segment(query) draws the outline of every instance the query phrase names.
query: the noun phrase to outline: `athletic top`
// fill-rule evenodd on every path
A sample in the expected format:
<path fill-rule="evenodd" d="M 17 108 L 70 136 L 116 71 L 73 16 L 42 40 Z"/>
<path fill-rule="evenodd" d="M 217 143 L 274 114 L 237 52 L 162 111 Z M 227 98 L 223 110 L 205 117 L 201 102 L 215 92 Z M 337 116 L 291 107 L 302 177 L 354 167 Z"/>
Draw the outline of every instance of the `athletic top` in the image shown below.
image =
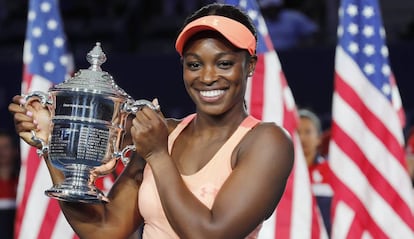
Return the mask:
<path fill-rule="evenodd" d="M 232 171 L 231 162 L 231 155 L 235 148 L 247 132 L 253 128 L 260 121 L 249 115 L 240 125 L 232 135 L 205 166 L 197 172 L 191 175 L 181 175 L 185 183 L 191 192 L 206 206 L 211 209 L 216 195 Z M 150 166 L 147 164 L 144 169 L 143 181 L 139 191 L 139 209 L 145 221 L 143 232 L 143 239 L 162 239 L 179 238 L 170 225 L 164 213 L 157 190 L 153 175 Z M 171 155 L 173 144 L 178 136 L 195 117 L 195 114 L 191 114 L 182 120 L 170 134 L 168 141 L 168 150 Z M 251 239 L 256 238 L 262 225 L 260 225 L 246 238 Z"/>

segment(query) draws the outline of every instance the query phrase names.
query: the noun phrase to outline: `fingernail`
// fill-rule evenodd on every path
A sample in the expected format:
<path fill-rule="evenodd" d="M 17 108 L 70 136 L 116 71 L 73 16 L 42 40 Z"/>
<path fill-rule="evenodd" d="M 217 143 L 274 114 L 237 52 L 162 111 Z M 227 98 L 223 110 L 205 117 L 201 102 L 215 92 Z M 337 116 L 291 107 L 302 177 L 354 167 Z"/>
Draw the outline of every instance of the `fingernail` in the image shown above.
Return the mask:
<path fill-rule="evenodd" d="M 157 98 L 154 98 L 152 103 L 153 103 L 154 106 L 159 106 L 159 102 Z"/>
<path fill-rule="evenodd" d="M 21 98 L 19 101 L 20 104 L 23 105 L 27 102 L 26 101 L 25 98 Z"/>
<path fill-rule="evenodd" d="M 26 111 L 26 115 L 30 117 L 34 116 L 32 115 L 34 114 L 30 111 Z"/>

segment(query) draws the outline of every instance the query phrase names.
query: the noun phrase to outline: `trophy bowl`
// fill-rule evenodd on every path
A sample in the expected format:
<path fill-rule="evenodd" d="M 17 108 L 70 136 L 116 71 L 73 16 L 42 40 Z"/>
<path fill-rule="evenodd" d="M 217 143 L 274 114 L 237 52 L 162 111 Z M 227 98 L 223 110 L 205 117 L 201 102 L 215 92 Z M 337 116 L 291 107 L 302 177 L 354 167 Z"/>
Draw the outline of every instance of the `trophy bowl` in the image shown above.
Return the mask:
<path fill-rule="evenodd" d="M 35 91 L 25 95 L 26 100 L 28 105 L 32 100 L 38 100 L 49 109 L 51 115 L 50 134 L 46 143 L 32 132 L 34 141 L 41 143 L 42 147 L 39 151 L 40 154 L 48 154 L 48 158 L 53 166 L 60 170 L 64 175 L 64 181 L 45 191 L 45 195 L 65 201 L 91 203 L 108 202 L 107 197 L 94 184 L 97 177 L 103 176 L 114 170 L 120 158 L 125 164 L 128 160 L 125 156 L 127 152 L 134 149 L 133 144 L 121 149 L 125 130 L 125 125 L 129 114 L 134 114 L 143 107 L 147 106 L 154 110 L 158 109 L 148 100 L 134 100 L 115 83 L 111 75 L 101 69 L 100 65 L 106 61 L 106 57 L 99 43 L 88 53 L 87 59 L 91 66 L 87 69 L 80 70 L 72 77 L 65 81 L 50 88 L 48 93 Z"/>

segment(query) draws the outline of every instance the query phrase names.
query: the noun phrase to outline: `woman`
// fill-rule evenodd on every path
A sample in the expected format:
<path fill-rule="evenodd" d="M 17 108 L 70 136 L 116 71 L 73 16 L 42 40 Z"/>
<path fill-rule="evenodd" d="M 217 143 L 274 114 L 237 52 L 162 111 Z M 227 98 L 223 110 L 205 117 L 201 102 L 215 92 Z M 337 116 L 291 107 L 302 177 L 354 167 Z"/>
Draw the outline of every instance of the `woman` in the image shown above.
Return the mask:
<path fill-rule="evenodd" d="M 176 49 L 182 58 L 184 83 L 188 93 L 196 105 L 196 113 L 181 120 L 166 119 L 159 113 L 147 108 L 138 112 L 132 122 L 131 131 L 132 140 L 137 147 L 136 156 L 128 165 L 115 183 L 108 196 L 110 203 L 95 205 L 77 203 L 59 202 L 68 221 L 81 238 L 126 238 L 143 223 L 143 238 L 255 238 L 263 221 L 272 214 L 283 193 L 287 179 L 293 165 L 293 146 L 289 137 L 284 130 L 272 123 L 262 123 L 247 114 L 244 104 L 244 97 L 247 81 L 253 72 L 256 64 L 256 31 L 246 14 L 231 5 L 210 4 L 188 17 L 176 42 Z M 20 136 L 32 145 L 30 130 L 37 129 L 39 136 L 48 134 L 45 130 L 50 119 L 46 111 L 36 104 L 27 112 L 18 105 L 22 103 L 20 96 L 16 96 L 8 109 L 14 114 L 16 129 Z M 62 181 L 62 175 L 53 168 L 49 167 L 54 184 Z"/>
<path fill-rule="evenodd" d="M 331 186 L 330 170 L 328 161 L 320 152 L 320 150 L 322 131 L 321 123 L 319 118 L 313 111 L 306 109 L 299 109 L 299 116 L 298 133 L 301 143 L 308 168 L 312 191 L 316 199 L 317 204 L 320 210 L 324 224 L 329 234 L 330 233 L 331 227 L 331 222 L 330 218 L 331 214 L 331 206 L 333 194 L 333 190 Z"/>

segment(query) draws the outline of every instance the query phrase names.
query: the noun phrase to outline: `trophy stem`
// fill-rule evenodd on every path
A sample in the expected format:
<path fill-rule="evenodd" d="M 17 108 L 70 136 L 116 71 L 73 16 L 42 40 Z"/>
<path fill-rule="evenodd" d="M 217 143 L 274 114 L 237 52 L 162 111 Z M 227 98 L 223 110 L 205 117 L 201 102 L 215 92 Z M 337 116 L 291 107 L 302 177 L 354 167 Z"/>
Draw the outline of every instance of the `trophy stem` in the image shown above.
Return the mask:
<path fill-rule="evenodd" d="M 108 200 L 102 192 L 91 182 L 89 177 L 91 168 L 85 165 L 81 164 L 73 164 L 66 167 L 64 171 L 65 180 L 60 184 L 55 185 L 51 188 L 45 191 L 45 194 L 50 197 L 58 199 L 64 201 L 72 202 L 76 202 L 95 203 L 108 202 Z"/>

